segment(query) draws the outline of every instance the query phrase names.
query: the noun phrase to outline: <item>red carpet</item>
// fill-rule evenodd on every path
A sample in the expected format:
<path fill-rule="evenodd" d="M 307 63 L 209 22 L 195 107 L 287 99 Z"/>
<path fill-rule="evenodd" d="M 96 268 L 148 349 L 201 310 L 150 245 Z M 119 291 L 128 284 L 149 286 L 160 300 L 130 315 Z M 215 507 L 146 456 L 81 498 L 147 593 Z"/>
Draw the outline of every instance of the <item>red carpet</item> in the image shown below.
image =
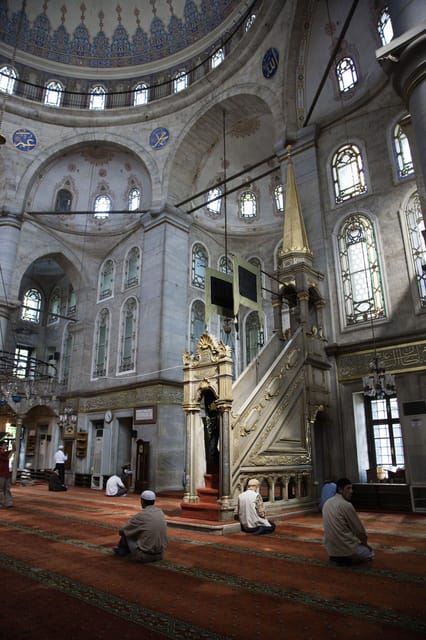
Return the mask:
<path fill-rule="evenodd" d="M 251 640 L 260 639 L 319 640 L 323 638 L 407 640 L 426 637 L 426 521 L 423 515 L 360 513 L 376 553 L 375 561 L 363 567 L 349 569 L 330 566 L 323 546 L 320 515 L 294 516 L 277 521 L 277 531 L 271 536 L 252 537 L 242 533 L 218 535 L 169 526 L 169 547 L 164 561 L 149 565 L 135 565 L 114 556 L 111 551 L 118 539 L 117 530 L 139 507 L 139 496 L 129 494 L 126 498 L 112 499 L 95 490 L 71 488 L 67 493 L 52 493 L 43 484 L 30 487 L 13 487 L 15 507 L 0 510 L 0 561 L 2 601 L 0 625 L 5 640 L 48 640 L 60 637 L 71 639 L 155 640 L 163 638 L 205 640 L 228 638 Z M 159 497 L 156 504 L 163 508 L 171 524 L 179 517 L 179 499 Z"/>

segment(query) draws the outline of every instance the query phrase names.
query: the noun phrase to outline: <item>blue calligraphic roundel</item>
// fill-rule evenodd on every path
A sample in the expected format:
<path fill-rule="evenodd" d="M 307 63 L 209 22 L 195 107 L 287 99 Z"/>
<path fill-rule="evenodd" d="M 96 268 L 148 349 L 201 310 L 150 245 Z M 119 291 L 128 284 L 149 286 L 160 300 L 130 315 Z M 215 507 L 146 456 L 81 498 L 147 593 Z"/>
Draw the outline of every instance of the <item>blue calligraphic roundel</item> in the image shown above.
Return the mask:
<path fill-rule="evenodd" d="M 279 51 L 275 48 L 269 48 L 264 57 L 262 63 L 262 71 L 265 78 L 269 78 L 273 77 L 276 72 L 278 68 L 279 58 Z"/>
<path fill-rule="evenodd" d="M 165 146 L 168 142 L 170 137 L 169 131 L 164 127 L 160 127 L 155 129 L 151 132 L 149 141 L 152 148 L 155 149 L 160 149 Z"/>
<path fill-rule="evenodd" d="M 27 129 L 19 129 L 14 132 L 13 137 L 13 143 L 16 149 L 23 151 L 27 151 L 32 150 L 36 146 L 37 142 L 36 137 L 33 132 Z"/>

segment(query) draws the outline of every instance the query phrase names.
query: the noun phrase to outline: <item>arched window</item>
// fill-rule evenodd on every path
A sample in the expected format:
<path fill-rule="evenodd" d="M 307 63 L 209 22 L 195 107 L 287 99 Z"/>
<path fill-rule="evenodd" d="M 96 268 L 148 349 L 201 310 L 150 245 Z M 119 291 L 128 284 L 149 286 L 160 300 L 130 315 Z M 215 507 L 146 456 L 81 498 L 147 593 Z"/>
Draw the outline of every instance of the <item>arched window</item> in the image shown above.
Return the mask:
<path fill-rule="evenodd" d="M 22 320 L 38 324 L 40 323 L 41 313 L 42 299 L 42 295 L 40 291 L 33 288 L 26 291 L 23 298 L 23 302 L 21 316 Z"/>
<path fill-rule="evenodd" d="M 173 93 L 177 93 L 182 91 L 186 89 L 188 85 L 188 74 L 183 70 L 177 72 L 174 76 L 173 83 Z"/>
<path fill-rule="evenodd" d="M 223 48 L 219 48 L 211 57 L 211 68 L 214 69 L 218 67 L 224 60 L 225 56 Z"/>
<path fill-rule="evenodd" d="M 99 296 L 99 300 L 103 300 L 107 298 L 112 297 L 113 293 L 114 273 L 114 265 L 113 261 L 109 259 L 110 260 L 106 260 L 101 271 L 100 279 Z"/>
<path fill-rule="evenodd" d="M 205 287 L 205 271 L 208 264 L 208 255 L 206 249 L 200 243 L 196 243 L 193 247 L 192 252 L 192 269 L 191 282 L 192 286 L 202 289 L 206 288 Z"/>
<path fill-rule="evenodd" d="M 239 210 L 241 218 L 255 218 L 257 214 L 257 206 L 256 195 L 251 191 L 245 191 L 240 195 L 239 202 Z"/>
<path fill-rule="evenodd" d="M 403 178 L 414 174 L 414 167 L 409 142 L 407 137 L 398 123 L 394 128 L 393 141 L 395 154 L 397 163 L 398 177 Z"/>
<path fill-rule="evenodd" d="M 258 312 L 254 311 L 248 315 L 246 322 L 246 367 L 255 358 L 264 344 L 264 333 L 259 320 Z"/>
<path fill-rule="evenodd" d="M 256 14 L 251 14 L 247 19 L 245 23 L 245 30 L 246 32 L 251 28 L 254 23 L 256 18 Z"/>
<path fill-rule="evenodd" d="M 106 91 L 104 87 L 100 85 L 97 85 L 92 88 L 90 92 L 89 109 L 94 110 L 101 110 L 105 109 L 106 101 Z"/>
<path fill-rule="evenodd" d="M 345 318 L 348 325 L 365 322 L 386 316 L 385 304 L 380 267 L 374 229 L 372 223 L 365 215 L 352 215 L 345 220 L 338 234 L 338 243 L 344 303 Z"/>
<path fill-rule="evenodd" d="M 73 198 L 71 191 L 62 187 L 57 193 L 55 203 L 55 212 L 60 213 L 67 213 L 71 211 L 72 204 Z"/>
<path fill-rule="evenodd" d="M 222 256 L 221 257 L 219 261 L 218 270 L 226 274 L 232 275 L 233 273 L 233 263 L 230 257 Z"/>
<path fill-rule="evenodd" d="M 337 205 L 347 200 L 367 192 L 366 180 L 364 166 L 360 150 L 357 146 L 348 144 L 340 148 L 335 154 L 332 161 L 332 172 L 335 191 L 335 199 Z"/>
<path fill-rule="evenodd" d="M 140 269 L 140 251 L 138 247 L 133 247 L 128 253 L 126 257 L 125 266 L 125 279 L 124 288 L 126 289 L 139 283 Z"/>
<path fill-rule="evenodd" d="M 339 61 L 336 66 L 336 74 L 338 82 L 339 91 L 343 93 L 348 91 L 356 85 L 358 81 L 358 76 L 355 63 L 351 57 L 345 57 Z"/>
<path fill-rule="evenodd" d="M 5 66 L 0 69 L 0 91 L 5 92 L 3 93 L 13 94 L 15 89 L 16 79 L 17 81 L 17 75 L 15 71 L 11 66 Z"/>
<path fill-rule="evenodd" d="M 45 89 L 44 104 L 49 106 L 60 107 L 63 95 L 63 86 L 60 82 L 56 81 L 52 81 L 47 84 Z"/>
<path fill-rule="evenodd" d="M 68 383 L 71 364 L 72 342 L 72 336 L 69 330 L 69 327 L 67 326 L 64 337 L 63 346 L 63 353 L 61 361 L 62 367 L 61 378 L 62 384 L 66 385 Z"/>
<path fill-rule="evenodd" d="M 144 82 L 137 84 L 134 90 L 134 97 L 133 102 L 134 106 L 144 105 L 148 103 L 149 96 L 149 92 L 148 85 Z"/>
<path fill-rule="evenodd" d="M 206 206 L 208 211 L 215 214 L 220 215 L 221 211 L 222 200 L 223 192 L 220 187 L 215 187 L 209 190 L 207 194 L 207 202 Z"/>
<path fill-rule="evenodd" d="M 381 42 L 383 46 L 387 45 L 393 38 L 393 29 L 389 12 L 387 5 L 379 14 L 377 26 Z"/>
<path fill-rule="evenodd" d="M 108 309 L 103 309 L 98 316 L 96 326 L 95 349 L 94 357 L 93 378 L 106 377 L 107 367 L 108 346 L 109 334 L 109 327 L 110 321 Z"/>
<path fill-rule="evenodd" d="M 59 322 L 59 317 L 61 309 L 61 293 L 59 288 L 55 288 L 50 299 L 49 303 L 48 320 L 48 324 L 51 324 Z"/>
<path fill-rule="evenodd" d="M 141 190 L 135 187 L 129 191 L 128 196 L 128 207 L 129 211 L 136 211 L 139 209 L 140 205 L 141 197 Z"/>
<path fill-rule="evenodd" d="M 67 306 L 67 312 L 70 316 L 70 314 L 75 314 L 76 310 L 77 299 L 75 289 L 71 286 L 70 285 L 68 293 Z"/>
<path fill-rule="evenodd" d="M 191 304 L 190 327 L 190 352 L 195 353 L 198 342 L 205 329 L 205 305 L 201 300 L 196 300 Z"/>
<path fill-rule="evenodd" d="M 111 200 L 108 195 L 102 194 L 104 195 L 99 195 L 95 198 L 94 207 L 94 213 L 93 215 L 95 219 L 102 220 L 109 218 L 109 213 L 111 209 Z"/>
<path fill-rule="evenodd" d="M 425 225 L 422 213 L 419 195 L 416 193 L 411 196 L 405 211 L 409 238 L 412 261 L 421 307 L 426 309 L 426 245 L 424 233 L 425 229 Z"/>
<path fill-rule="evenodd" d="M 279 214 L 284 212 L 284 189 L 282 184 L 279 184 L 274 187 L 274 201 L 276 210 Z"/>
<path fill-rule="evenodd" d="M 135 366 L 136 340 L 137 312 L 137 303 L 135 298 L 129 298 L 123 306 L 121 317 L 120 340 L 121 342 L 119 372 L 124 372 L 134 370 Z"/>

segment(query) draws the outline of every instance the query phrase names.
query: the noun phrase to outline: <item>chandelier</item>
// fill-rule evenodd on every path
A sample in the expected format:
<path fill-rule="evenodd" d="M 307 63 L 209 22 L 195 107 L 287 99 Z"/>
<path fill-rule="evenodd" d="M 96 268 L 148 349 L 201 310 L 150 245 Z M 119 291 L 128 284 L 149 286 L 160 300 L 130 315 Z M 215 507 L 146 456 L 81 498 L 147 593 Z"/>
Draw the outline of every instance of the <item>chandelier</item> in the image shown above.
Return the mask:
<path fill-rule="evenodd" d="M 373 399 L 383 399 L 387 396 L 394 395 L 396 392 L 396 388 L 394 376 L 385 372 L 385 368 L 383 362 L 379 360 L 376 352 L 374 358 L 369 364 L 370 372 L 368 376 L 363 377 L 363 389 L 364 395 Z"/>
<path fill-rule="evenodd" d="M 12 403 L 17 405 L 23 401 L 27 409 L 38 404 L 46 404 L 57 399 L 56 367 L 51 362 L 47 363 L 37 359 L 22 360 L 14 353 L 0 351 L 0 408 Z"/>

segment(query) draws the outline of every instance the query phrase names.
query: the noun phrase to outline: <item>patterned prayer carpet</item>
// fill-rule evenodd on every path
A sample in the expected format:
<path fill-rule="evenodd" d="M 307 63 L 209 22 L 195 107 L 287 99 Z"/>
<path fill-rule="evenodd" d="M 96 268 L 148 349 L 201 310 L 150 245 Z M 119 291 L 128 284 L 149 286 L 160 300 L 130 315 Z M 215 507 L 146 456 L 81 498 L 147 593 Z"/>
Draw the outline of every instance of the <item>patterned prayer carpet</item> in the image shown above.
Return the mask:
<path fill-rule="evenodd" d="M 50 640 L 56 638 L 98 640 L 150 640 L 171 639 L 218 640 L 226 638 L 250 640 L 320 640 L 324 639 L 393 640 L 424 639 L 426 631 L 426 518 L 420 514 L 360 513 L 376 555 L 373 562 L 358 568 L 331 567 L 322 543 L 322 525 L 320 514 L 298 515 L 278 520 L 274 535 L 254 537 L 238 532 L 219 535 L 170 526 L 168 553 L 163 561 L 147 565 L 134 564 L 113 555 L 112 550 L 118 539 L 117 530 L 140 506 L 139 495 L 131 494 L 123 498 L 107 498 L 99 491 L 70 487 L 67 493 L 49 493 L 45 484 L 28 487 L 13 486 L 14 508 L 0 510 L 0 579 L 1 589 L 0 630 L 6 640 Z M 179 513 L 179 499 L 161 495 L 157 501 L 172 524 Z"/>

